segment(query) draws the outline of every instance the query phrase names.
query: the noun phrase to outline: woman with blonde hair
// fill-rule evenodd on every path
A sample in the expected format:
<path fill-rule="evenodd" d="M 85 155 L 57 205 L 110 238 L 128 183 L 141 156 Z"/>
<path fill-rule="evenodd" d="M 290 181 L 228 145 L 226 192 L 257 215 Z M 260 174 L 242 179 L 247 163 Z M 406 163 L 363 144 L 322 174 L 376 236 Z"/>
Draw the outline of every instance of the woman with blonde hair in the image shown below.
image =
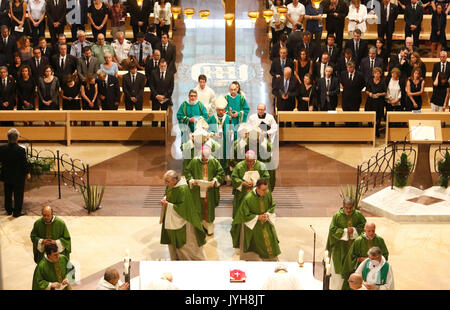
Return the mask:
<path fill-rule="evenodd" d="M 117 63 L 113 61 L 113 58 L 112 54 L 108 53 L 105 53 L 104 56 L 105 61 L 104 63 L 100 65 L 100 69 L 102 69 L 109 75 L 113 75 L 117 78 L 120 76 L 118 75 L 119 69 Z"/>
<path fill-rule="evenodd" d="M 99 107 L 97 103 L 98 87 L 96 81 L 96 74 L 88 74 L 85 79 L 81 85 L 81 91 L 80 89 L 82 100 L 82 110 L 99 110 Z M 88 122 L 83 121 L 81 126 L 94 126 L 96 121 Z"/>
<path fill-rule="evenodd" d="M 17 43 L 18 49 L 19 54 L 22 62 L 25 62 L 32 58 L 33 54 L 33 50 L 31 46 L 30 38 L 27 36 L 21 36 Z"/>
<path fill-rule="evenodd" d="M 372 74 L 373 78 L 369 80 L 366 86 L 366 90 L 367 98 L 365 106 L 365 111 L 376 111 L 376 137 L 380 137 L 380 129 L 381 121 L 384 116 L 385 97 L 387 93 L 386 86 L 382 79 L 382 69 L 378 67 L 374 67 Z"/>

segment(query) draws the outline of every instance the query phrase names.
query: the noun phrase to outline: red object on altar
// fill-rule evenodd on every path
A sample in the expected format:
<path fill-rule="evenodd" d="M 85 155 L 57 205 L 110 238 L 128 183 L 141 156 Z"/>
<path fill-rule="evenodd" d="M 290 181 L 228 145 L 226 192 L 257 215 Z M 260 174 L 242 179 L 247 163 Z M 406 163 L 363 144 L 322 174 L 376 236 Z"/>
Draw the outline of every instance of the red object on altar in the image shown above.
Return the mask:
<path fill-rule="evenodd" d="M 245 282 L 246 280 L 246 275 L 244 271 L 236 269 L 230 271 L 230 282 Z"/>

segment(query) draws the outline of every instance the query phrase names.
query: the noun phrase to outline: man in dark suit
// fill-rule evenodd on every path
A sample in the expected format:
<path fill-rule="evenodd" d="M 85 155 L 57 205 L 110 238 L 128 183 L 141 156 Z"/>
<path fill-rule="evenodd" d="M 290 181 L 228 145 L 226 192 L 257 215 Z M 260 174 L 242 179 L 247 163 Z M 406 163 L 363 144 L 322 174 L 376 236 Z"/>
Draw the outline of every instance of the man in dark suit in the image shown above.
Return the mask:
<path fill-rule="evenodd" d="M 326 67 L 331 66 L 333 69 L 334 72 L 334 64 L 331 63 L 329 54 L 326 52 L 325 52 L 321 55 L 321 58 L 320 62 L 314 64 L 313 73 L 313 77 L 315 81 L 319 81 L 318 80 L 325 77 L 325 71 Z"/>
<path fill-rule="evenodd" d="M 346 71 L 347 69 L 347 63 L 350 61 L 354 61 L 351 49 L 347 49 L 349 48 L 345 49 L 343 55 L 340 56 L 337 62 L 335 75 L 338 77 L 340 77 L 341 72 Z"/>
<path fill-rule="evenodd" d="M 64 83 L 63 78 L 67 75 L 77 75 L 77 60 L 74 56 L 67 54 L 67 45 L 63 44 L 64 45 L 59 45 L 59 54 L 52 57 L 52 65 L 54 72 L 55 76 L 57 76 L 59 80 L 61 85 Z"/>
<path fill-rule="evenodd" d="M 1 173 L 0 178 L 4 183 L 4 192 L 5 196 L 4 205 L 8 215 L 12 215 L 16 218 L 26 214 L 22 213 L 23 197 L 24 195 L 25 179 L 30 179 L 29 166 L 26 155 L 25 149 L 18 145 L 19 132 L 15 128 L 11 128 L 7 134 L 8 140 L 8 144 L 0 146 L 0 153 Z M 14 209 L 13 207 L 12 198 L 14 194 Z"/>
<path fill-rule="evenodd" d="M 326 53 L 330 56 L 330 62 L 334 64 L 337 64 L 339 56 L 339 50 L 337 46 L 335 44 L 335 39 L 334 35 L 330 34 L 327 35 L 327 40 L 326 44 L 322 46 L 321 50 L 321 54 Z"/>
<path fill-rule="evenodd" d="M 9 30 L 7 26 L 2 26 L 1 29 L 0 53 L 1 54 L 5 55 L 6 64 L 10 64 L 13 63 L 13 55 L 17 50 L 17 46 L 16 39 L 12 36 L 10 34 Z"/>
<path fill-rule="evenodd" d="M 292 59 L 287 57 L 288 52 L 287 48 L 281 48 L 280 51 L 280 57 L 274 59 L 272 62 L 270 70 L 270 74 L 272 75 L 272 86 L 273 84 L 275 79 L 278 78 L 283 75 L 284 69 L 285 67 L 289 67 L 294 70 L 294 64 Z"/>
<path fill-rule="evenodd" d="M 33 57 L 28 60 L 28 64 L 31 68 L 31 73 L 36 83 L 39 79 L 39 77 L 43 77 L 44 73 L 44 69 L 48 64 L 49 66 L 49 61 L 47 57 L 43 56 L 41 50 L 39 46 L 35 46 L 33 49 Z"/>
<path fill-rule="evenodd" d="M 349 7 L 344 0 L 325 0 L 323 3 L 323 13 L 327 14 L 326 23 L 326 28 L 328 35 L 333 34 L 336 38 L 336 43 L 339 50 L 342 48 L 344 27 L 345 25 L 345 19 L 348 14 Z"/>
<path fill-rule="evenodd" d="M 418 47 L 419 43 L 419 38 L 423 16 L 423 7 L 417 3 L 419 0 L 411 0 L 411 3 L 406 5 L 404 16 L 405 24 L 405 37 L 413 36 L 413 42 L 414 46 Z"/>
<path fill-rule="evenodd" d="M 363 39 L 361 39 L 361 31 L 357 28 L 353 33 L 353 39 L 350 39 L 346 42 L 345 49 L 349 48 L 352 52 L 356 67 L 358 68 L 362 59 L 368 55 L 368 46 L 367 42 Z"/>
<path fill-rule="evenodd" d="M 152 6 L 152 0 L 143 0 L 140 7 L 137 0 L 128 0 L 128 4 L 130 16 L 130 23 L 132 27 L 135 41 L 138 33 L 141 32 L 146 33 L 148 25 L 148 20 L 151 12 Z"/>
<path fill-rule="evenodd" d="M 90 47 L 86 45 L 83 49 L 83 55 L 82 57 L 78 59 L 77 66 L 77 71 L 80 81 L 84 81 L 87 75 L 90 74 L 96 74 L 96 72 L 100 69 L 100 65 L 98 60 L 96 57 L 92 56 L 92 52 Z"/>
<path fill-rule="evenodd" d="M 67 47 L 67 54 L 71 54 L 71 44 L 68 44 L 66 35 L 63 33 L 62 33 L 58 35 L 57 43 L 56 44 L 52 46 L 53 57 L 53 55 L 57 55 L 59 51 L 59 46 L 62 45 L 66 45 Z"/>
<path fill-rule="evenodd" d="M 343 90 L 342 97 L 342 107 L 343 111 L 359 111 L 362 98 L 361 92 L 365 85 L 364 80 L 362 76 L 355 68 L 356 65 L 352 62 L 347 63 L 347 70 L 341 73 L 340 82 L 342 86 Z"/>
<path fill-rule="evenodd" d="M 13 110 L 16 104 L 16 87 L 14 79 L 12 77 L 8 76 L 8 72 L 7 68 L 3 66 L 4 67 L 0 67 L 0 110 Z M 0 124 L 2 126 L 12 126 L 15 124 L 10 121 L 2 121 Z"/>
<path fill-rule="evenodd" d="M 146 86 L 150 87 L 151 77 L 153 71 L 155 70 L 159 70 L 159 63 L 161 58 L 161 54 L 159 50 L 157 49 L 156 48 L 153 52 L 153 58 L 148 58 L 146 62 L 145 69 L 146 81 Z"/>
<path fill-rule="evenodd" d="M 47 57 L 50 61 L 51 59 L 51 58 L 54 54 L 52 48 L 48 46 L 47 47 L 47 42 L 44 36 L 39 38 L 39 42 L 38 44 L 41 50 L 43 56 Z"/>
<path fill-rule="evenodd" d="M 389 1 L 391 0 L 383 0 L 383 2 L 380 9 L 381 21 L 377 26 L 378 33 L 378 37 L 384 39 L 386 36 L 386 51 L 389 56 L 392 48 L 392 36 L 394 32 L 395 24 L 396 19 L 397 21 L 398 11 L 398 7 L 394 4 Z"/>
<path fill-rule="evenodd" d="M 11 23 L 9 16 L 9 1 L 7 0 L 1 0 L 0 3 L 0 26 L 6 25 L 5 26 L 9 27 Z"/>
<path fill-rule="evenodd" d="M 137 72 L 137 67 L 135 63 L 131 62 L 129 69 L 129 73 L 125 74 L 122 80 L 122 85 L 124 96 L 126 110 L 142 110 L 143 108 L 143 102 L 144 88 L 146 84 L 146 78 L 144 74 Z M 125 126 L 132 126 L 132 121 L 127 121 Z M 138 121 L 136 126 L 141 127 L 142 125 L 142 121 Z"/>
<path fill-rule="evenodd" d="M 434 81 L 438 73 L 445 73 L 448 78 L 450 75 L 450 64 L 447 60 L 447 52 L 445 51 L 441 51 L 439 57 L 440 55 L 440 62 L 434 64 L 432 74 L 432 80 Z"/>
<path fill-rule="evenodd" d="M 168 69 L 168 65 L 166 60 L 162 58 L 159 64 L 159 70 L 153 70 L 151 77 L 150 88 L 151 86 L 151 92 L 152 110 L 167 110 L 168 105 L 172 105 L 171 97 L 173 92 L 174 86 L 174 76 L 172 72 Z M 152 127 L 157 127 L 157 122 L 152 122 Z M 164 127 L 165 126 L 165 122 L 161 122 L 161 126 Z"/>
<path fill-rule="evenodd" d="M 46 10 L 47 22 L 48 28 L 51 35 L 51 42 L 52 46 L 56 44 L 59 34 L 64 33 L 64 28 L 66 24 L 66 0 L 47 0 L 46 6 Z"/>
<path fill-rule="evenodd" d="M 302 26 L 301 24 L 295 24 L 293 30 L 289 35 L 286 43 L 288 51 L 288 57 L 292 59 L 297 58 L 298 58 L 300 49 L 300 44 L 301 46 L 303 33 L 301 30 Z"/>
<path fill-rule="evenodd" d="M 299 47 L 301 49 L 305 49 L 310 58 L 314 63 L 321 55 L 321 53 L 320 46 L 316 46 L 315 42 L 311 42 L 311 34 L 309 31 L 305 31 L 303 36 L 303 40 Z"/>
<path fill-rule="evenodd" d="M 300 90 L 300 85 L 297 79 L 292 76 L 292 70 L 289 66 L 284 68 L 283 76 L 281 76 L 275 80 L 272 86 L 272 94 L 275 96 L 277 109 L 280 111 L 293 111 L 296 107 L 296 98 L 299 94 Z M 292 123 L 287 123 L 286 127 L 292 127 Z M 280 123 L 280 127 L 285 127 L 284 123 Z"/>
<path fill-rule="evenodd" d="M 409 78 L 408 76 L 409 68 L 408 55 L 409 51 L 407 47 L 403 46 L 400 50 L 398 54 L 399 55 L 393 54 L 391 55 L 389 65 L 389 71 L 387 79 L 388 78 L 389 80 L 391 70 L 396 67 L 397 68 L 401 71 L 401 75 L 400 79 L 404 81 L 405 81 Z"/>
<path fill-rule="evenodd" d="M 383 71 L 383 61 L 380 57 L 376 57 L 376 49 L 375 47 L 371 47 L 369 51 L 369 56 L 362 59 L 360 67 L 360 71 L 362 75 L 364 78 L 365 83 L 367 84 L 369 80 L 373 78 L 372 75 L 373 69 L 376 67 L 380 67 Z"/>
<path fill-rule="evenodd" d="M 119 82 L 117 78 L 112 75 L 108 75 L 103 69 L 99 69 L 97 73 L 97 80 L 96 82 L 98 86 L 98 97 L 103 111 L 104 110 L 117 110 L 121 98 Z M 113 121 L 111 126 L 118 126 L 118 121 Z M 109 126 L 110 121 L 104 121 L 104 126 Z"/>
<path fill-rule="evenodd" d="M 169 43 L 169 38 L 167 33 L 163 33 L 161 37 L 161 44 L 160 44 L 158 49 L 160 50 L 161 54 L 161 58 L 166 60 L 168 66 L 168 70 L 172 72 L 174 74 L 177 72 L 175 64 L 176 62 L 176 46 L 170 42 Z"/>
<path fill-rule="evenodd" d="M 148 28 L 148 31 L 145 35 L 145 41 L 149 42 L 151 45 L 153 50 L 154 50 L 160 45 L 161 41 L 159 37 L 158 38 L 156 30 L 156 26 L 155 24 L 151 24 Z"/>
<path fill-rule="evenodd" d="M 279 52 L 280 48 L 284 47 L 287 48 L 287 42 L 288 38 L 287 34 L 283 33 L 280 37 L 279 42 L 276 43 L 272 46 L 269 58 L 272 61 L 279 56 Z M 298 55 L 293 55 L 295 56 L 291 59 L 294 59 L 299 56 Z M 289 56 L 289 49 L 288 51 L 288 58 Z"/>
<path fill-rule="evenodd" d="M 331 66 L 327 66 L 325 70 L 325 76 L 318 81 L 319 105 L 319 111 L 325 111 L 336 110 L 338 102 L 338 97 L 340 90 L 339 79 L 333 75 L 333 69 Z M 334 126 L 334 122 L 330 122 L 330 126 Z M 323 127 L 325 124 L 325 122 L 322 122 Z"/>

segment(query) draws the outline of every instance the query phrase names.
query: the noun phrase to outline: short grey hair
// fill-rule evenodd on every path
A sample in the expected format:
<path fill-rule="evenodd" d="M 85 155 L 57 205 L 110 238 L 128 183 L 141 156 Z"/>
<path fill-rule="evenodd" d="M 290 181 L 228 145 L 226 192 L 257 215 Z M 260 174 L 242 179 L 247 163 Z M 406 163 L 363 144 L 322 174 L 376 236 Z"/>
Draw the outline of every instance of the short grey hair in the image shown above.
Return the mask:
<path fill-rule="evenodd" d="M 163 178 L 164 176 L 164 180 L 167 177 L 172 177 L 170 178 L 177 179 L 178 181 L 179 177 L 178 173 L 174 170 L 169 170 L 164 174 Z"/>
<path fill-rule="evenodd" d="M 107 52 L 105 53 L 104 54 L 104 58 L 109 57 L 111 57 L 112 59 L 113 55 L 111 53 Z"/>
<path fill-rule="evenodd" d="M 106 71 L 104 69 L 100 69 L 97 71 L 97 75 L 99 76 L 103 76 L 102 77 L 107 75 Z"/>
<path fill-rule="evenodd" d="M 16 128 L 12 128 L 7 132 L 8 142 L 11 143 L 17 143 L 18 139 L 20 135 L 18 130 Z"/>
<path fill-rule="evenodd" d="M 8 68 L 5 66 L 0 66 L 0 70 L 6 70 L 8 73 Z"/>
<path fill-rule="evenodd" d="M 369 53 L 376 53 L 377 51 L 378 50 L 374 47 L 372 47 L 369 49 Z"/>
<path fill-rule="evenodd" d="M 380 248 L 378 247 L 373 247 L 369 249 L 367 253 L 369 257 L 378 257 L 382 255 L 382 252 Z"/>
<path fill-rule="evenodd" d="M 81 35 L 86 35 L 85 31 L 81 30 L 78 30 L 77 33 L 77 38 Z"/>
<path fill-rule="evenodd" d="M 0 31 L 5 31 L 3 30 L 8 29 L 9 32 L 9 28 L 5 25 L 2 25 L 0 29 Z"/>
<path fill-rule="evenodd" d="M 332 70 L 333 73 L 334 70 L 332 66 L 326 66 L 325 70 L 329 68 Z"/>
<path fill-rule="evenodd" d="M 124 32 L 120 31 L 117 31 L 116 34 L 116 38 L 118 38 L 120 36 L 124 36 Z"/>
<path fill-rule="evenodd" d="M 114 279 L 119 276 L 119 272 L 114 268 L 107 268 L 104 275 L 104 280 L 108 282 L 112 281 Z"/>
<path fill-rule="evenodd" d="M 354 202 L 354 200 L 350 197 L 344 197 L 343 203 L 346 204 L 353 204 Z"/>

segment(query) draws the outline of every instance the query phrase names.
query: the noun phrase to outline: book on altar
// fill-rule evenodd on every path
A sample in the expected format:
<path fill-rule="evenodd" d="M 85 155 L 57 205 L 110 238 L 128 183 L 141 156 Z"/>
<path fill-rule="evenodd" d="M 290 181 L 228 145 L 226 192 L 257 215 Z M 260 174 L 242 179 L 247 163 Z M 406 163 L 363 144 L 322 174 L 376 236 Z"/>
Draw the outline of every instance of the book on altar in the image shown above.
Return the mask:
<path fill-rule="evenodd" d="M 415 140 L 436 140 L 435 133 L 435 128 L 432 126 L 427 126 L 419 125 L 417 126 L 413 126 L 411 129 L 412 135 L 412 139 Z"/>
<path fill-rule="evenodd" d="M 236 269 L 234 269 L 230 271 L 230 282 L 241 282 L 241 283 L 246 281 L 246 275 L 244 271 Z"/>
<path fill-rule="evenodd" d="M 198 185 L 200 188 L 200 197 L 205 199 L 207 191 L 209 187 L 213 186 L 215 181 L 214 181 L 196 180 Z"/>
<path fill-rule="evenodd" d="M 247 182 L 252 182 L 254 187 L 255 185 L 256 187 L 256 183 L 260 178 L 260 176 L 258 171 L 246 171 L 244 175 L 243 180 Z"/>

